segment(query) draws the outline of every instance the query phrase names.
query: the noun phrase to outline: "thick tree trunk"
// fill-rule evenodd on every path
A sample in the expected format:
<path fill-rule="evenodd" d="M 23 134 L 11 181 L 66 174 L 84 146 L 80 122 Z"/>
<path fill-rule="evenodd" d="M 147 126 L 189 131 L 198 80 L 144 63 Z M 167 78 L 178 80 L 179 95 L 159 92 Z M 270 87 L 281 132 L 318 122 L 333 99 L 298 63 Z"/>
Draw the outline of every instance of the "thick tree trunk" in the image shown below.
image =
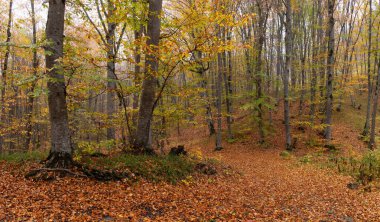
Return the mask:
<path fill-rule="evenodd" d="M 158 48 L 160 35 L 160 31 L 161 21 L 159 16 L 162 10 L 162 0 L 149 0 L 149 10 L 147 30 L 147 45 L 152 47 L 150 51 L 146 56 L 145 69 L 145 77 L 143 81 L 143 86 L 140 103 L 139 110 L 138 122 L 136 134 L 134 140 L 134 151 L 137 153 L 153 153 L 153 150 L 149 141 L 149 136 L 151 128 L 151 124 L 153 116 L 155 97 L 157 83 L 157 79 L 156 77 L 158 70 L 159 61 L 158 56 Z"/>
<path fill-rule="evenodd" d="M 3 123 L 5 119 L 5 98 L 7 83 L 7 78 L 8 64 L 10 53 L 10 45 L 6 46 L 6 47 L 3 65 L 2 70 L 2 80 L 1 101 L 1 105 L 0 122 Z M 11 32 L 12 16 L 12 12 L 13 0 L 10 0 L 9 2 L 8 21 L 6 35 L 7 33 L 6 43 L 10 43 L 12 33 Z M 0 153 L 2 152 L 3 148 L 3 136 L 0 136 Z"/>
<path fill-rule="evenodd" d="M 65 1 L 49 0 L 48 18 L 46 28 L 46 38 L 49 43 L 45 48 L 46 52 L 46 67 L 49 78 L 47 85 L 49 91 L 48 96 L 48 103 L 51 127 L 51 150 L 46 165 L 50 167 L 62 168 L 69 167 L 72 161 L 72 155 L 73 151 L 70 137 L 68 119 L 68 113 L 66 101 L 66 90 L 65 81 L 62 68 L 58 62 L 63 56 L 64 26 L 65 5 Z"/>
<path fill-rule="evenodd" d="M 328 0 L 328 28 L 327 32 L 328 36 L 328 50 L 327 67 L 327 71 L 326 94 L 326 113 L 325 122 L 326 126 L 324 134 L 325 139 L 330 140 L 331 140 L 331 126 L 332 122 L 333 100 L 333 87 L 334 65 L 334 40 L 335 42 L 334 35 L 334 10 L 335 0 Z"/>
<path fill-rule="evenodd" d="M 290 123 L 290 118 L 289 95 L 289 77 L 291 70 L 292 45 L 293 38 L 292 35 L 292 15 L 291 0 L 286 0 L 286 18 L 285 27 L 286 31 L 285 36 L 285 43 L 286 57 L 284 75 L 283 81 L 284 85 L 284 111 L 285 133 L 285 145 L 287 150 L 293 150 L 294 148 L 292 143 Z"/>

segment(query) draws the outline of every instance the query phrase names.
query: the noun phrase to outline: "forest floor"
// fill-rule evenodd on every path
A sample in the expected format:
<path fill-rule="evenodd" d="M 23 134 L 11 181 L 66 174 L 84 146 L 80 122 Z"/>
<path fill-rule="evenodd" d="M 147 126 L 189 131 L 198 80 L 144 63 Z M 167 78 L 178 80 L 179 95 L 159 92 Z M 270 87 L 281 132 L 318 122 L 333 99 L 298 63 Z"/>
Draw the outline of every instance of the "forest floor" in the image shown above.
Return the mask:
<path fill-rule="evenodd" d="M 353 179 L 328 168 L 321 169 L 317 164 L 309 164 L 299 160 L 315 148 L 304 148 L 297 151 L 288 158 L 280 155 L 283 151 L 283 126 L 278 113 L 273 123 L 276 130 L 268 135 L 268 141 L 264 146 L 256 143 L 256 135 L 248 133 L 233 143 L 225 143 L 222 152 L 213 151 L 215 141 L 211 138 L 206 138 L 204 129 L 188 130 L 174 141 L 188 141 L 184 144 L 190 149 L 201 150 L 205 156 L 211 156 L 232 167 L 234 171 L 213 176 L 195 175 L 184 182 L 173 184 L 163 182 L 157 183 L 148 182 L 143 180 L 132 184 L 125 182 L 101 182 L 78 178 L 64 178 L 49 182 L 35 182 L 25 179 L 19 174 L 14 165 L 0 163 L 0 221 L 146 221 L 347 221 L 380 221 L 380 191 L 366 192 L 362 189 L 351 190 L 346 187 Z M 334 142 L 347 150 L 356 149 L 359 153 L 366 145 L 356 138 L 360 131 L 341 121 L 333 127 Z M 303 143 L 299 142 L 297 147 L 303 147 Z"/>

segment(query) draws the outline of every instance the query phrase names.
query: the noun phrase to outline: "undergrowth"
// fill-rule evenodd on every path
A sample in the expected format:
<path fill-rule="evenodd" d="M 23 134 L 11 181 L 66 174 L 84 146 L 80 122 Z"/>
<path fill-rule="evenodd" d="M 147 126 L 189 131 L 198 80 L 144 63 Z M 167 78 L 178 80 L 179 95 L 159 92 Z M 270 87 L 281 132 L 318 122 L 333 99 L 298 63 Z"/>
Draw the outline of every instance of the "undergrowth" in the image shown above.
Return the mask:
<path fill-rule="evenodd" d="M 30 161 L 33 162 L 38 162 L 43 160 L 47 157 L 47 153 L 46 152 L 36 151 L 28 151 L 26 152 L 9 152 L 5 153 L 5 152 L 0 154 L 0 161 L 6 161 L 10 163 L 18 163 Z"/>
<path fill-rule="evenodd" d="M 180 181 L 186 181 L 195 173 L 199 173 L 211 175 L 216 173 L 219 163 L 216 159 L 205 159 L 201 154 L 197 153 L 186 156 L 168 155 L 136 155 L 119 153 L 119 154 L 96 156 L 91 155 L 94 154 L 98 154 L 93 152 L 88 153 L 84 152 L 77 152 L 74 156 L 75 160 L 87 167 L 100 170 L 107 172 L 128 172 L 129 175 L 134 175 L 134 179 L 145 179 L 149 181 L 156 182 L 164 181 L 171 183 L 176 183 Z M 0 155 L 0 161 L 4 161 L 11 164 L 17 164 L 25 162 L 36 163 L 40 162 L 46 159 L 48 153 L 35 151 L 28 152 L 24 152 L 4 153 Z"/>
<path fill-rule="evenodd" d="M 375 182 L 377 183 L 380 182 L 380 153 L 379 149 L 374 151 L 369 151 L 360 157 L 356 157 L 352 156 L 348 157 L 338 157 L 332 160 L 336 165 L 339 172 L 350 175 L 359 183 L 365 185 Z"/>
<path fill-rule="evenodd" d="M 183 179 L 190 175 L 195 171 L 195 167 L 197 163 L 195 160 L 184 156 L 175 156 L 169 155 L 161 156 L 139 155 L 122 154 L 122 155 L 113 156 L 100 158 L 83 158 L 82 162 L 88 165 L 93 166 L 97 168 L 102 168 L 108 170 L 128 170 L 137 176 L 154 182 L 165 181 L 169 182 L 174 183 Z"/>
<path fill-rule="evenodd" d="M 358 183 L 363 185 L 367 185 L 373 183 L 380 183 L 380 150 L 370 151 L 367 152 L 362 155 L 357 155 L 341 156 L 339 152 L 334 150 L 326 151 L 321 150 L 313 153 L 307 154 L 298 158 L 298 162 L 302 164 L 314 164 L 321 168 L 328 168 L 337 170 L 341 174 L 350 176 Z"/>

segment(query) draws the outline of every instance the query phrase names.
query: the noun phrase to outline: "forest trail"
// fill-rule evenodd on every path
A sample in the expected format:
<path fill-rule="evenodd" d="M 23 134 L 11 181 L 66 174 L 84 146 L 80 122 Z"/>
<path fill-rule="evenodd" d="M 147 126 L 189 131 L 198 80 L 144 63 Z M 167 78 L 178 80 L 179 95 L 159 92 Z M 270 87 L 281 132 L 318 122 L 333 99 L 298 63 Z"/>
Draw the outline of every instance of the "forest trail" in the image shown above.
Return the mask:
<path fill-rule="evenodd" d="M 34 182 L 26 180 L 8 165 L 3 164 L 0 174 L 0 221 L 27 221 L 33 219 L 40 221 L 51 219 L 77 221 L 248 221 L 380 221 L 380 193 L 348 189 L 347 184 L 353 180 L 349 177 L 340 175 L 331 170 L 322 170 L 312 164 L 301 164 L 296 156 L 289 159 L 280 156 L 283 141 L 276 140 L 283 137 L 277 133 L 269 137 L 268 145 L 264 148 L 256 143 L 253 135 L 249 135 L 247 139 L 230 144 L 226 143 L 224 149 L 219 152 L 213 151 L 215 141 L 211 138 L 199 141 L 189 139 L 189 135 L 183 134 L 190 142 L 186 146 L 201 149 L 204 156 L 213 157 L 232 167 L 233 171 L 229 171 L 231 175 L 221 174 L 214 176 L 198 176 L 187 179 L 185 183 L 172 184 L 141 181 L 132 185 L 125 182 L 111 182 L 103 183 L 85 179 L 71 178 L 65 178 L 50 182 Z M 346 137 L 347 135 L 337 133 L 342 129 L 335 129 L 338 136 Z M 280 120 L 276 122 L 280 128 Z M 336 138 L 337 142 L 344 140 Z M 197 134 L 192 131 L 193 137 Z"/>
<path fill-rule="evenodd" d="M 313 165 L 300 164 L 297 160 L 285 160 L 280 157 L 280 150 L 263 149 L 253 150 L 249 147 L 245 148 L 240 145 L 230 147 L 230 150 L 223 151 L 222 160 L 229 163 L 233 167 L 238 169 L 243 173 L 243 177 L 235 184 L 231 184 L 231 189 L 235 189 L 241 194 L 240 199 L 244 212 L 249 212 L 246 218 L 253 218 L 253 221 L 370 221 L 380 221 L 380 209 L 378 203 L 380 196 L 378 192 L 367 193 L 357 190 L 351 190 L 347 188 L 347 184 L 353 180 L 349 177 L 340 175 L 330 170 L 322 170 Z"/>

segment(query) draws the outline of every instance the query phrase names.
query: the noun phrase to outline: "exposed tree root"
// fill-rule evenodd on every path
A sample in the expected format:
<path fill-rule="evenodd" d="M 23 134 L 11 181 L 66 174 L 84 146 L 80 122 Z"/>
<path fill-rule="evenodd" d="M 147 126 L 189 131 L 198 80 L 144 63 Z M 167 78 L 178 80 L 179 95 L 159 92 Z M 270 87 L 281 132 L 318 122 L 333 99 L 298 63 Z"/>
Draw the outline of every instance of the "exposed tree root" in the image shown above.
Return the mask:
<path fill-rule="evenodd" d="M 37 169 L 32 170 L 25 175 L 25 178 L 29 178 L 35 180 L 53 180 L 58 177 L 72 176 L 82 178 L 87 178 L 94 179 L 100 181 L 114 181 L 121 180 L 125 178 L 134 179 L 135 175 L 128 171 L 119 172 L 113 171 L 102 170 L 89 167 L 82 164 L 74 161 L 71 156 L 65 153 L 51 153 L 45 161 L 44 167 Z"/>
<path fill-rule="evenodd" d="M 60 168 L 38 168 L 40 169 L 36 169 L 32 170 L 25 175 L 25 178 L 31 178 L 39 180 L 48 180 L 53 179 L 57 176 L 60 176 L 71 175 L 75 177 L 80 177 L 87 178 L 87 176 L 83 174 L 76 173 L 68 169 Z"/>

